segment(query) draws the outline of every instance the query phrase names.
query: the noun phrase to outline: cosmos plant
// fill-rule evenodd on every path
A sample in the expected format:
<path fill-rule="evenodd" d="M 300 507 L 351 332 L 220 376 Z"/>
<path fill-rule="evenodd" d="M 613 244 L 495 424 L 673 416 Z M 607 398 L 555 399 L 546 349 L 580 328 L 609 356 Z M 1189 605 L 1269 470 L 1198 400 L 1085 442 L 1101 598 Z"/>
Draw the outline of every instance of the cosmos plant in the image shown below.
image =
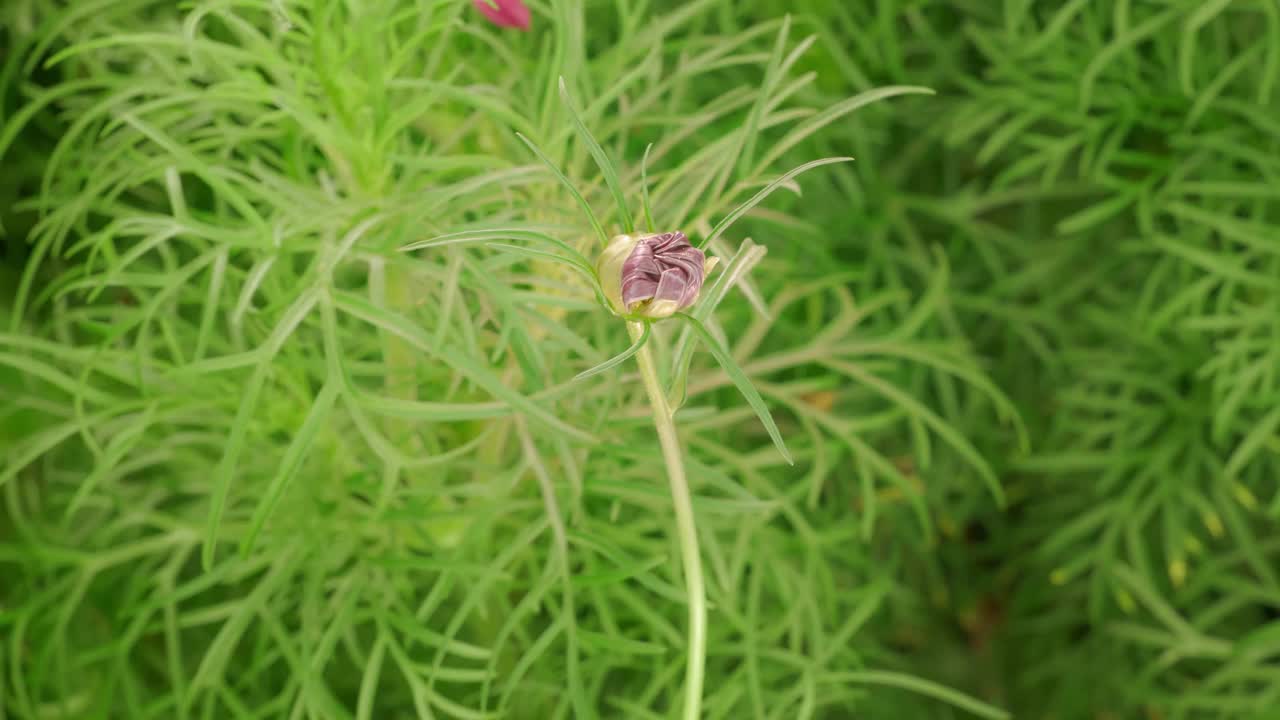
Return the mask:
<path fill-rule="evenodd" d="M 1034 3 L 961 0 L 543 0 L 3 0 L 0 8 L 0 524 L 0 714 L 7 718 L 657 718 L 699 701 L 703 718 L 1002 717 L 946 688 L 963 688 L 1024 717 L 1272 717 L 1279 702 L 1280 373 L 1279 217 L 1280 5 L 1259 0 Z M 692 492 L 707 608 L 704 687 L 686 698 L 689 605 L 664 447 L 672 447 Z M 790 161 L 851 153 L 859 162 L 832 167 L 718 238 L 712 226 Z M 786 466 L 721 365 L 690 352 L 728 349 L 775 412 L 796 466 Z M 595 228 L 507 128 L 534 138 L 601 215 Z M 555 78 L 563 72 L 585 122 L 619 167 L 625 198 L 558 100 Z M 879 82 L 937 87 L 911 111 L 843 114 L 891 91 Z M 398 246 L 444 233 L 482 246 L 397 253 Z M 655 220 L 629 221 L 647 186 Z M 1030 443 L 1017 440 L 1007 417 L 1023 417 Z M 660 443 L 654 431 L 675 425 L 679 442 Z M 639 154 L 653 141 L 651 186 Z M 786 13 L 806 37 L 790 41 Z"/>
<path fill-rule="evenodd" d="M 521 249 L 492 241 L 517 237 L 539 242 L 570 254 L 539 253 L 542 257 L 566 264 L 580 273 L 592 286 L 602 307 L 625 322 L 633 344 L 620 354 L 576 376 L 581 380 L 611 369 L 634 357 L 644 384 L 661 449 L 674 508 L 688 603 L 688 652 L 683 718 L 693 720 L 701 717 L 701 700 L 706 658 L 707 610 L 702 566 L 691 494 L 673 416 L 682 401 L 683 384 L 693 343 L 685 343 L 684 361 L 678 363 L 670 390 L 663 385 L 656 362 L 648 344 L 654 323 L 673 318 L 682 322 L 703 342 L 753 409 L 789 465 L 793 460 L 764 400 L 741 369 L 698 317 L 710 311 L 688 313 L 697 307 L 703 284 L 720 259 L 707 256 L 704 247 L 772 193 L 805 171 L 823 165 L 851 160 L 840 156 L 806 163 L 781 176 L 726 216 L 696 247 L 681 230 L 656 231 L 646 186 L 642 199 L 648 232 L 638 233 L 626 203 L 616 169 L 575 111 L 562 77 L 560 81 L 561 98 L 572 118 L 579 137 L 589 149 L 618 204 L 624 232 L 610 239 L 592 208 L 561 171 L 535 144 L 521 134 L 520 138 L 574 196 L 604 247 L 594 265 L 568 243 L 538 232 L 507 230 L 463 231 L 408 245 L 401 249 L 411 251 L 457 243 L 480 242 L 514 251 Z M 717 294 L 721 297 L 743 268 L 729 268 L 730 277 Z"/>
<path fill-rule="evenodd" d="M 915 330 L 863 315 L 881 306 L 833 273 L 789 272 L 807 229 L 771 246 L 768 272 L 753 276 L 765 249 L 726 231 L 757 204 L 800 173 L 841 159 L 818 160 L 772 180 L 786 154 L 832 154 L 806 138 L 860 106 L 908 88 L 867 91 L 822 109 L 797 106 L 807 76 L 788 78 L 808 39 L 791 51 L 784 19 L 697 50 L 711 2 L 684 3 L 665 17 L 632 5 L 615 56 L 582 61 L 581 2 L 535 3 L 548 37 L 527 37 L 466 2 L 421 3 L 389 18 L 341 1 L 55 4 L 13 66 L 11 95 L 32 98 L 0 133 L 0 148 L 57 136 L 50 158 L 14 165 L 37 180 L 40 221 L 0 341 L 0 394 L 17 398 L 18 414 L 1 409 L 0 612 L 0 703 L 18 717 L 76 716 L 87 708 L 125 717 L 595 717 L 650 716 L 643 708 L 684 708 L 685 718 L 825 713 L 905 700 L 866 689 L 885 684 L 974 708 L 878 652 L 893 623 L 866 622 L 885 607 L 901 567 L 861 551 L 929 501 L 894 464 L 894 435 L 963 446 L 929 410 L 898 389 Z M 613 156 L 630 159 L 624 183 L 554 80 L 561 71 L 591 102 L 581 113 Z M 719 96 L 725 61 L 761 67 L 764 83 Z M 556 160 L 530 167 L 508 127 L 536 140 Z M 639 152 L 650 139 L 656 167 L 652 201 Z M 26 62 L 54 70 L 49 86 L 13 69 Z M 528 51 L 550 40 L 554 51 L 536 63 L 502 46 Z M 477 56 L 469 16 L 497 53 Z M 783 206 L 754 214 L 760 220 L 801 218 Z M 849 452 L 870 463 L 844 484 Z M 768 62 L 751 50 L 778 31 Z M 432 235 L 413 258 L 394 249 Z M 769 412 L 786 411 L 786 445 Z M 849 523 L 849 502 L 861 500 L 860 523 Z M 938 305 L 912 302 L 928 320 Z M 962 373 L 977 366 L 957 350 Z M 714 358 L 691 363 L 695 346 Z"/>

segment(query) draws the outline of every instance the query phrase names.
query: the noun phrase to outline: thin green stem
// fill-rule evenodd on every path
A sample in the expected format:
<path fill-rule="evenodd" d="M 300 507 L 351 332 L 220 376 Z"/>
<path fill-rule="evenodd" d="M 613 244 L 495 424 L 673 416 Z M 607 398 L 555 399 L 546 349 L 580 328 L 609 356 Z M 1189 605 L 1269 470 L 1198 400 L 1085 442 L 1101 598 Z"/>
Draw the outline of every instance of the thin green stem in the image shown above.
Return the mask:
<path fill-rule="evenodd" d="M 683 716 L 684 720 L 699 720 L 706 653 L 706 604 L 704 582 L 691 496 L 684 470 L 683 460 L 671 411 L 657 374 L 650 344 L 640 346 L 636 354 L 637 363 L 647 391 L 655 425 L 668 475 L 674 508 L 687 590 L 689 611 L 689 642 L 685 700 Z M 634 342 L 638 342 L 645 329 L 643 323 L 627 322 L 627 328 Z"/>

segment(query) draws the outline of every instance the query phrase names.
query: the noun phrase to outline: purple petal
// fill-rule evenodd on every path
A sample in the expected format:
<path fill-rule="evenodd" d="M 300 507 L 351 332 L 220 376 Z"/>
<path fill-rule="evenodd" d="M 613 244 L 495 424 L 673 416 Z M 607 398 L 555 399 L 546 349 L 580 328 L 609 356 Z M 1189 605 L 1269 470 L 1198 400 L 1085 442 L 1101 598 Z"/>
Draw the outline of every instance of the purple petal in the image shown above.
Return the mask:
<path fill-rule="evenodd" d="M 687 277 L 678 270 L 667 270 L 662 273 L 652 298 L 658 300 L 670 300 L 678 302 L 682 301 L 688 288 Z"/>
<path fill-rule="evenodd" d="M 525 5 L 523 0 L 473 0 L 473 4 L 492 22 L 501 27 L 510 27 L 526 31 L 530 28 L 531 14 L 529 8 Z"/>
<path fill-rule="evenodd" d="M 627 311 L 633 311 L 637 305 L 646 301 L 670 301 L 676 303 L 677 309 L 685 309 L 696 301 L 703 282 L 705 255 L 701 250 L 693 247 L 683 233 L 671 232 L 641 238 L 622 266 L 622 298 Z"/>

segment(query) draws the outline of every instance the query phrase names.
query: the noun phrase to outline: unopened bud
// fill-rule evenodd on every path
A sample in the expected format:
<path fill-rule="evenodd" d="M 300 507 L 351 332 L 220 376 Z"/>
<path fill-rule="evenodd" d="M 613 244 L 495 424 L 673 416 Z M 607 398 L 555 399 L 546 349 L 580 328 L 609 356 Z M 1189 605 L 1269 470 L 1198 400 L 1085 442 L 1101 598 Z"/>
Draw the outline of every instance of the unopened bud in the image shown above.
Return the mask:
<path fill-rule="evenodd" d="M 654 319 L 665 318 L 694 304 L 698 298 L 704 279 L 717 262 L 716 258 L 708 259 L 702 250 L 693 247 L 683 233 L 677 232 L 641 235 L 622 235 L 615 237 L 601 255 L 597 263 L 597 271 L 603 293 L 618 315 Z"/>

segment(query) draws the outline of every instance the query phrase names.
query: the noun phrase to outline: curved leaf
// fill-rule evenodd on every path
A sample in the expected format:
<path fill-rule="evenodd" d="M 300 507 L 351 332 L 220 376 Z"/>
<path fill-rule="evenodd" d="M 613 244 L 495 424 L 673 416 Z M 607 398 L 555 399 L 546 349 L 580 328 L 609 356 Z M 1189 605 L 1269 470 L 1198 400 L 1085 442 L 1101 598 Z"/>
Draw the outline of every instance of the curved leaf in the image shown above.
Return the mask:
<path fill-rule="evenodd" d="M 684 313 L 676 313 L 673 317 L 678 317 L 685 321 L 706 344 L 710 351 L 755 412 L 765 427 L 778 450 L 789 464 L 794 465 L 794 461 L 786 446 L 766 404 L 747 376 L 728 353 L 696 318 Z"/>
<path fill-rule="evenodd" d="M 578 381 L 602 373 L 615 367 L 624 362 L 641 349 L 650 337 L 651 325 L 645 322 L 642 335 L 628 348 L 618 355 L 575 376 L 572 381 Z"/>

